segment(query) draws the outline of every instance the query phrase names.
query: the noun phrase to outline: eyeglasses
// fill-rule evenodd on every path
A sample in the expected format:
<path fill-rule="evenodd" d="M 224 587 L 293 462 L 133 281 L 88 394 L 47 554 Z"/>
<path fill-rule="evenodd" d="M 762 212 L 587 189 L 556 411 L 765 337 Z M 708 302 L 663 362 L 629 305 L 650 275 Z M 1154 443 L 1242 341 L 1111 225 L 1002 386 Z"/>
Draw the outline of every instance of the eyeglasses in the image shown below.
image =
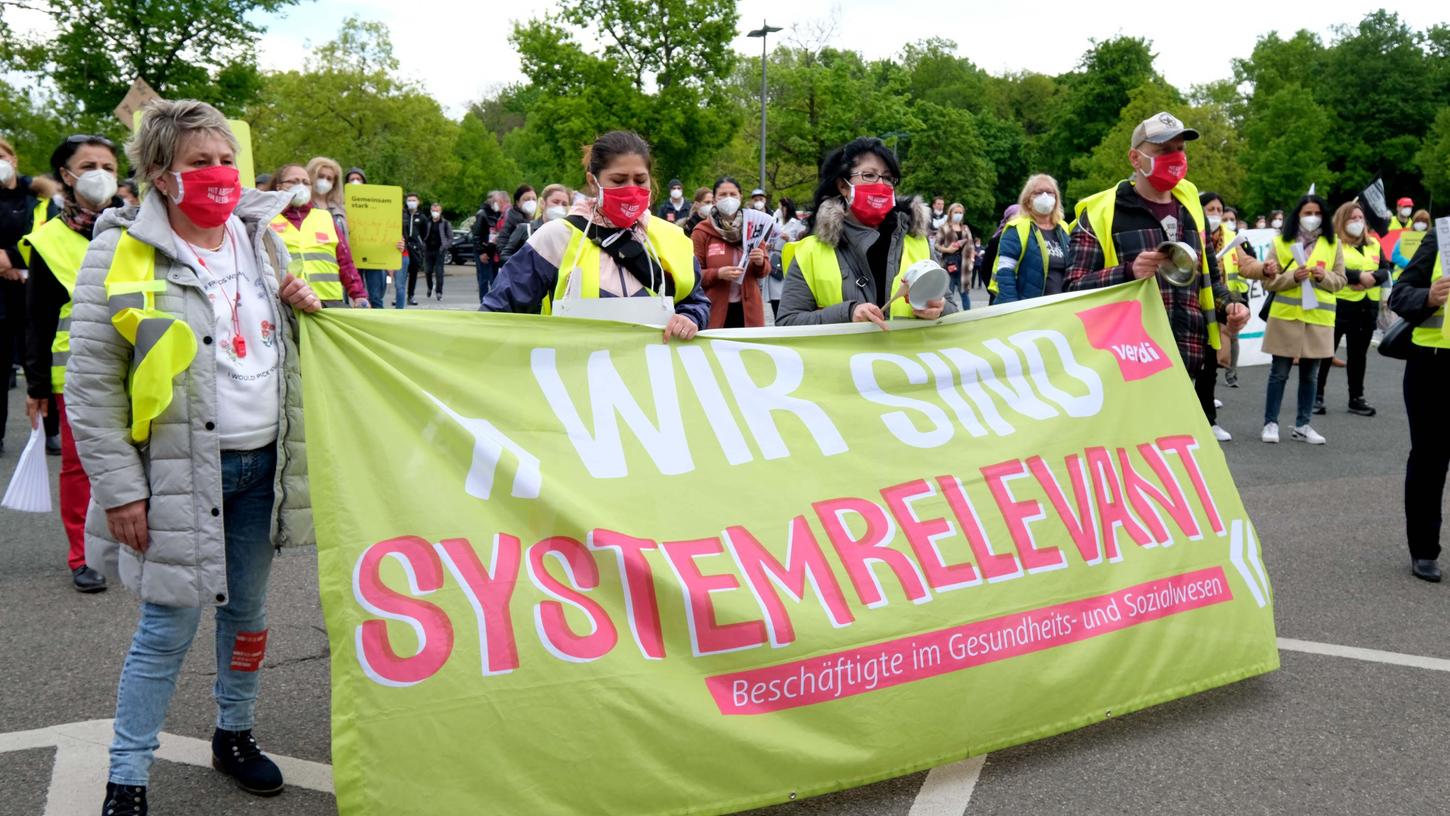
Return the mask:
<path fill-rule="evenodd" d="M 112 141 L 102 136 L 92 135 L 79 134 L 70 136 L 66 140 L 66 144 L 101 144 L 109 148 L 114 149 L 115 145 Z"/>
<path fill-rule="evenodd" d="M 884 183 L 890 186 L 894 187 L 898 180 L 893 177 L 888 175 L 882 175 L 872 171 L 857 171 L 852 173 L 847 177 L 852 178 L 858 178 L 864 183 L 869 184 Z"/>

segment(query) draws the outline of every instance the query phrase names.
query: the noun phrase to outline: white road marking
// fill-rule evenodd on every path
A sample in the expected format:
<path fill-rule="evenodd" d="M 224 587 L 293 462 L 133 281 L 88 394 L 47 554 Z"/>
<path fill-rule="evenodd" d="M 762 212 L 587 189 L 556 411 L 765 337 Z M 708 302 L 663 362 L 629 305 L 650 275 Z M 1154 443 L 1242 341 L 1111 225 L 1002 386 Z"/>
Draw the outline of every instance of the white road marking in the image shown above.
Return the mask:
<path fill-rule="evenodd" d="M 1285 638 L 1278 638 L 1278 648 L 1284 650 L 1418 668 L 1432 670 L 1450 672 L 1450 659 L 1430 657 L 1355 647 Z"/>
<path fill-rule="evenodd" d="M 0 735 L 0 753 L 54 747 L 57 751 L 43 816 L 67 816 L 94 810 L 104 791 L 109 765 L 108 749 L 113 735 L 113 720 L 92 720 Z M 330 794 L 334 793 L 331 766 L 324 764 L 269 753 L 281 770 L 288 785 Z M 210 741 L 162 733 L 156 759 L 203 767 L 211 767 Z"/>
<path fill-rule="evenodd" d="M 963 816 L 969 803 L 987 756 L 979 755 L 962 761 L 933 768 L 928 774 L 907 816 Z"/>

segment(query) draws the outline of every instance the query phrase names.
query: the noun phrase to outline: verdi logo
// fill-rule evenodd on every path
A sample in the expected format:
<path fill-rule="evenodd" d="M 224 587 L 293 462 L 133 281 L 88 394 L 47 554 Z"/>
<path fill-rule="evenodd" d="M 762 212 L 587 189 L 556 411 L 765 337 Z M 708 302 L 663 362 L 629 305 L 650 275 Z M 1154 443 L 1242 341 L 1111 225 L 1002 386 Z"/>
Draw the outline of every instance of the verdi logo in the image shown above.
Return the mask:
<path fill-rule="evenodd" d="M 1124 380 L 1130 382 L 1147 378 L 1173 366 L 1161 347 L 1150 337 L 1143 324 L 1142 303 L 1135 300 L 1106 304 L 1079 312 L 1077 316 L 1083 322 L 1089 342 L 1093 347 L 1111 353 L 1117 361 Z"/>

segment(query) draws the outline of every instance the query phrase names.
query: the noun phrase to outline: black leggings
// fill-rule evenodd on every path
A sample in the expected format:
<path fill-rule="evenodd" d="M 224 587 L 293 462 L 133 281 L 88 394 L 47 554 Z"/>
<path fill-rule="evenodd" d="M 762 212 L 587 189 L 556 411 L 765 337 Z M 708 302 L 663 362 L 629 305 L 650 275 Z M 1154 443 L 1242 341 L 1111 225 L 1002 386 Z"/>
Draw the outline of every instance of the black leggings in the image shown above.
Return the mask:
<path fill-rule="evenodd" d="M 1450 381 L 1450 350 L 1415 346 L 1406 364 L 1403 382 L 1403 391 L 1410 434 L 1410 447 L 1405 476 L 1405 510 L 1407 539 L 1412 558 L 1433 560 L 1439 557 L 1443 494 L 1450 457 L 1450 436 L 1444 429 L 1444 384 Z"/>
<path fill-rule="evenodd" d="M 1351 400 L 1362 398 L 1364 393 L 1364 382 L 1367 354 L 1377 322 L 1379 302 L 1367 297 L 1359 301 L 1347 301 L 1341 300 L 1337 303 L 1334 337 L 1334 346 L 1337 351 L 1341 338 L 1347 338 L 1347 351 L 1346 360 L 1349 396 Z M 1331 366 L 1327 360 L 1320 368 L 1318 375 L 1317 395 L 1322 402 Z"/>

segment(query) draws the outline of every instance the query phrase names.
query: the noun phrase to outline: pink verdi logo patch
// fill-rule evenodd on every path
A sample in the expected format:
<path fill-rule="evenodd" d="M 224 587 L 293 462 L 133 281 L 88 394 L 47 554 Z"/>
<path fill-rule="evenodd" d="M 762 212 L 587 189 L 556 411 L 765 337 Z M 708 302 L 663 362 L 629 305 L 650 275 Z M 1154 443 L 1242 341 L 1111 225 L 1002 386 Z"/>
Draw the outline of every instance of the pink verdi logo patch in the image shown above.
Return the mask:
<path fill-rule="evenodd" d="M 1124 380 L 1129 382 L 1144 379 L 1172 367 L 1172 362 L 1164 351 L 1148 334 L 1143 325 L 1142 316 L 1142 303 L 1137 300 L 1107 304 L 1079 312 L 1078 317 L 1083 322 L 1089 343 L 1095 348 L 1111 353 L 1117 361 Z"/>

